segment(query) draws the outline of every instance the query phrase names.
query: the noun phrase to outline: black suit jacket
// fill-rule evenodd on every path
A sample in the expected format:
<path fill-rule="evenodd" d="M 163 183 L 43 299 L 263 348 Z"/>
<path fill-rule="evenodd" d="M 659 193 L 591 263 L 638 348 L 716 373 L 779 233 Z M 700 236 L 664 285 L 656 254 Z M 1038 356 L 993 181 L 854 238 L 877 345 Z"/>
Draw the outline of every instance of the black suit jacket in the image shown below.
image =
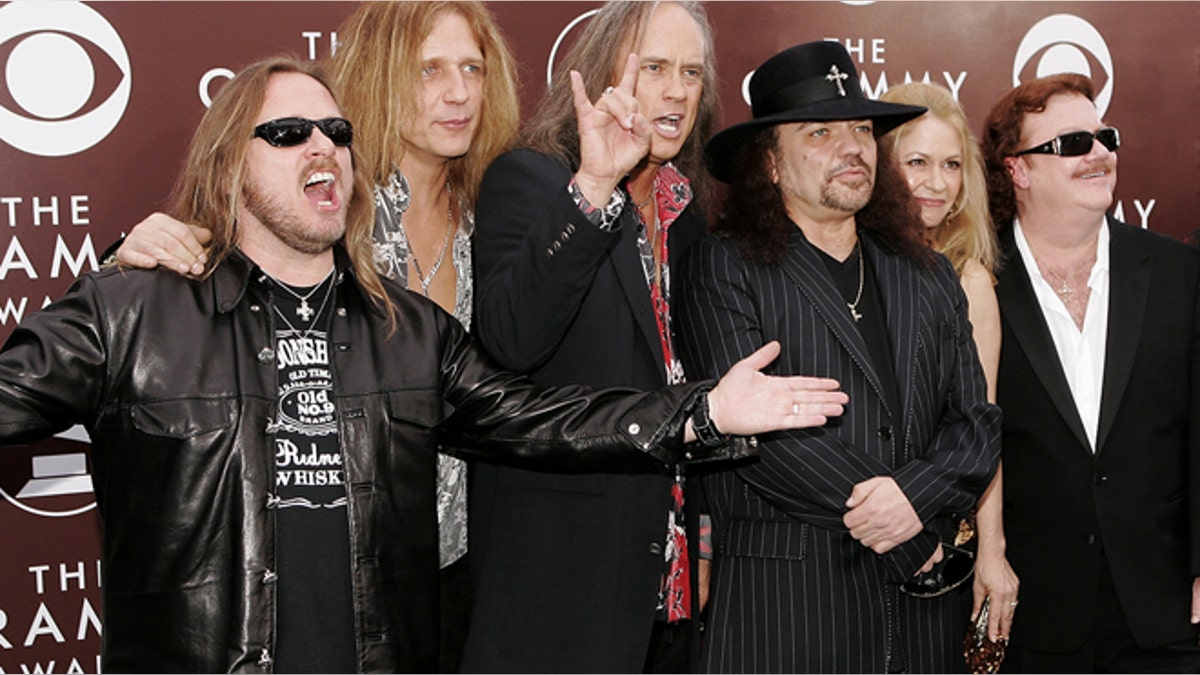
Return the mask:
<path fill-rule="evenodd" d="M 1200 252 L 1165 237 L 1109 219 L 1110 297 L 1097 450 L 1092 453 L 1055 348 L 1010 227 L 999 233 L 1004 260 L 997 287 L 1003 329 L 997 395 L 1003 414 L 1004 512 L 1008 559 L 1021 580 L 1021 604 L 1015 616 L 1013 644 L 1048 651 L 1077 649 L 1091 632 L 1101 548 L 1106 554 L 1115 586 L 1135 640 L 1143 649 L 1182 640 L 1197 633 L 1189 623 L 1192 578 L 1200 572 L 1200 496 L 1194 488 L 1200 478 L 1200 313 L 1199 308 Z"/>
<path fill-rule="evenodd" d="M 472 469 L 470 547 L 475 586 L 474 610 L 462 668 L 469 672 L 641 672 L 653 626 L 670 506 L 671 475 L 600 473 L 565 475 L 482 465 Z M 476 212 L 475 267 L 477 278 L 475 332 L 485 348 L 503 366 L 530 374 L 537 382 L 660 388 L 666 381 L 661 344 L 637 245 L 637 221 L 630 201 L 615 232 L 607 233 L 586 220 L 566 190 L 573 172 L 560 162 L 529 150 L 517 150 L 497 158 L 484 177 Z M 672 267 L 704 230 L 703 218 L 689 206 L 668 230 Z"/>
<path fill-rule="evenodd" d="M 993 473 L 998 456 L 999 410 L 986 401 L 984 380 L 967 318 L 965 297 L 950 263 L 940 256 L 933 270 L 884 249 L 867 233 L 861 237 L 864 255 L 872 262 L 896 369 L 888 376 L 876 370 L 866 344 L 816 250 L 796 228 L 783 261 L 772 267 L 741 259 L 733 240 L 705 239 L 688 261 L 680 306 L 686 368 L 696 376 L 720 372 L 768 340 L 780 340 L 784 350 L 768 372 L 783 375 L 803 374 L 836 378 L 851 398 L 844 415 L 822 427 L 760 436 L 760 460 L 705 482 L 717 537 L 717 569 L 704 659 L 710 672 L 885 672 L 890 632 L 906 641 L 908 673 L 946 671 L 961 647 L 962 627 L 951 624 L 951 595 L 934 600 L 910 600 L 888 584 L 911 578 L 934 551 L 938 538 L 929 526 L 940 516 L 969 512 Z M 852 487 L 866 479 L 893 476 L 928 528 L 887 554 L 877 555 L 851 538 L 842 521 Z M 890 375 L 898 385 L 901 410 L 889 409 L 881 381 Z"/>

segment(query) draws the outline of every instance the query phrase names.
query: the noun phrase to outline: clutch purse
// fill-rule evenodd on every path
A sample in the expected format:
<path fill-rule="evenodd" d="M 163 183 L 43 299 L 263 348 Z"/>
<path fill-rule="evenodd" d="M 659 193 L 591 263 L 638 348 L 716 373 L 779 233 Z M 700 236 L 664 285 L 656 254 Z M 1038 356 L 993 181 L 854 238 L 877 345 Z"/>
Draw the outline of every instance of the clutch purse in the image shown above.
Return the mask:
<path fill-rule="evenodd" d="M 1004 658 L 1007 641 L 1002 639 L 995 642 L 988 639 L 988 622 L 991 596 L 985 598 L 977 618 L 968 627 L 964 642 L 964 656 L 968 672 L 979 675 L 993 675 L 997 673 Z"/>

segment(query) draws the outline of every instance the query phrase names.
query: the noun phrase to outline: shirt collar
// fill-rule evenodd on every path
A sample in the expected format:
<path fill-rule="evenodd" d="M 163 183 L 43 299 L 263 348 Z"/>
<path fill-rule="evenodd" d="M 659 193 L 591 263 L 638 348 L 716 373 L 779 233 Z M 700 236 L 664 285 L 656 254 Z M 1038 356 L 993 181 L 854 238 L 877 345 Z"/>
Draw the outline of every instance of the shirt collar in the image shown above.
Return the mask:
<path fill-rule="evenodd" d="M 1047 288 L 1051 288 L 1050 282 L 1044 278 L 1025 236 L 1019 218 L 1014 217 L 1013 226 L 1014 239 L 1018 250 L 1032 280 L 1040 280 Z M 1109 249 L 1110 235 L 1106 219 L 1103 218 L 1098 233 L 1096 243 L 1096 260 L 1089 276 L 1088 285 L 1092 286 L 1092 279 L 1099 273 L 1108 274 L 1110 267 L 1110 253 Z"/>
<path fill-rule="evenodd" d="M 658 209 L 660 226 L 665 230 L 673 223 L 693 199 L 693 194 L 690 184 L 690 180 L 684 175 L 671 163 L 667 161 L 656 171 L 654 187 L 655 203 Z"/>

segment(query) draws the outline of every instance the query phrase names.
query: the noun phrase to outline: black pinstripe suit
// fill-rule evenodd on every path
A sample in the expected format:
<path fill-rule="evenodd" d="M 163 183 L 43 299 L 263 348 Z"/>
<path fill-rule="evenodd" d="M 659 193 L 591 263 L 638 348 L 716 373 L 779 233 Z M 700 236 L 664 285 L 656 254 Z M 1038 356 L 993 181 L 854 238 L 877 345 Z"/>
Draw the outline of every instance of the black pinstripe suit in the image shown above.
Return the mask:
<path fill-rule="evenodd" d="M 918 601 L 898 593 L 894 583 L 911 577 L 934 551 L 937 537 L 931 524 L 937 517 L 970 511 L 994 471 L 999 449 L 999 410 L 985 401 L 984 377 L 977 358 L 958 277 L 943 258 L 932 271 L 881 248 L 869 234 L 862 233 L 863 251 L 872 266 L 890 337 L 902 414 L 888 410 L 868 348 L 818 253 L 797 228 L 782 263 L 772 267 L 741 259 L 732 240 L 707 239 L 697 246 L 683 273 L 681 316 L 685 367 L 696 376 L 719 373 L 768 340 L 780 339 L 784 351 L 769 372 L 835 377 L 851 398 L 845 416 L 823 427 L 762 437 L 760 461 L 713 477 L 706 483 L 717 536 L 717 564 L 705 658 L 709 671 L 802 672 L 882 672 L 889 666 L 889 634 L 900 635 L 910 673 L 949 670 L 966 628 L 953 623 L 952 596 Z M 851 538 L 842 520 L 853 485 L 878 475 L 891 475 L 904 491 L 927 529 L 885 555 L 878 555 Z"/>

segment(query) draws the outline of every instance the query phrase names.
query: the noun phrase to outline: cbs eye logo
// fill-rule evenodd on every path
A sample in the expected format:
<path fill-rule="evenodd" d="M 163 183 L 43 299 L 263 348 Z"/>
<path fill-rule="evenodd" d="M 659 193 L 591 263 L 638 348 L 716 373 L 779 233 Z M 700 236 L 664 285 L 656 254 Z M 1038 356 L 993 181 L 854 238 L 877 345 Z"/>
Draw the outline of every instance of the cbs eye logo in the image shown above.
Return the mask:
<path fill-rule="evenodd" d="M 1030 28 L 1022 40 L 1015 55 L 1013 69 L 1013 85 L 1017 86 L 1024 80 L 1060 73 L 1077 73 L 1090 77 L 1097 88 L 1095 104 L 1102 119 L 1112 99 L 1113 85 L 1113 59 L 1107 44 L 1098 30 L 1082 18 L 1067 14 L 1054 14 L 1043 19 Z"/>
<path fill-rule="evenodd" d="M 546 71 L 546 84 L 548 88 L 551 86 L 553 73 L 556 66 L 558 53 L 568 35 L 580 24 L 589 19 L 598 13 L 598 9 L 586 11 L 575 18 L 567 24 L 557 36 L 552 46 L 548 57 Z"/>
<path fill-rule="evenodd" d="M 0 8 L 0 62 L 3 66 L 3 79 L 0 88 L 0 140 L 28 154 L 51 157 L 67 156 L 88 149 L 103 140 L 118 124 L 130 99 L 131 72 L 128 54 L 119 35 L 103 16 L 79 2 L 49 2 L 15 1 Z"/>

